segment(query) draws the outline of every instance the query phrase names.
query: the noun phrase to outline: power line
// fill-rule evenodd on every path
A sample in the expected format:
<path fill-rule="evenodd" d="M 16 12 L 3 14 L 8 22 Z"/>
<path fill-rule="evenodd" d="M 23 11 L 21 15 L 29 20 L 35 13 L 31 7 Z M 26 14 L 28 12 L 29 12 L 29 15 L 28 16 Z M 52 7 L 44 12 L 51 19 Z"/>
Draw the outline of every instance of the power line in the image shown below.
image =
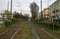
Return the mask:
<path fill-rule="evenodd" d="M 7 10 L 9 10 L 9 0 L 8 1 L 7 6 Z"/>

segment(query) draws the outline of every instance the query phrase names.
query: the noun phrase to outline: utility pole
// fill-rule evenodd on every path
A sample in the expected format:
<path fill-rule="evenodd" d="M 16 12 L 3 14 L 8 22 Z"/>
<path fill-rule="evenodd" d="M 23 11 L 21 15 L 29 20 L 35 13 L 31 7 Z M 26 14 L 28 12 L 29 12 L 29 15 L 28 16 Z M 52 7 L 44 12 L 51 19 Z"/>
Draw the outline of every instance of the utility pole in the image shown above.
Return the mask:
<path fill-rule="evenodd" d="M 42 0 L 41 1 L 41 20 L 43 20 L 42 8 Z"/>
<path fill-rule="evenodd" d="M 12 20 L 12 0 L 11 1 L 11 7 L 10 8 L 11 18 Z"/>

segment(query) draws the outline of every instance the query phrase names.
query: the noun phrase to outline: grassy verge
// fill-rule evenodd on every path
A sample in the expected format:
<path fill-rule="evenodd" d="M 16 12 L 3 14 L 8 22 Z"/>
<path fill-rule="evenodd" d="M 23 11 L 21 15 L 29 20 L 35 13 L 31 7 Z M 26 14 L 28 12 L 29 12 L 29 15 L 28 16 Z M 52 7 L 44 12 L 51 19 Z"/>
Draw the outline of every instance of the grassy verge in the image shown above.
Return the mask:
<path fill-rule="evenodd" d="M 22 21 L 20 24 L 22 25 L 20 32 L 20 39 L 34 39 L 34 37 L 32 33 L 28 23 L 26 21 Z"/>
<path fill-rule="evenodd" d="M 51 25 L 45 24 L 43 23 L 41 24 L 44 29 L 50 30 L 50 31 L 55 32 L 55 33 L 60 35 L 60 27 L 54 26 L 54 31 L 53 30 L 53 26 Z M 54 23 L 56 23 L 55 21 Z M 58 23 L 59 23 L 59 22 L 58 21 Z"/>
<path fill-rule="evenodd" d="M 4 23 L 0 23 L 0 30 L 4 28 L 5 28 L 5 24 Z"/>
<path fill-rule="evenodd" d="M 59 30 L 55 30 L 55 34 L 56 33 L 60 35 L 60 28 Z"/>
<path fill-rule="evenodd" d="M 53 31 L 53 27 L 51 27 L 49 26 L 48 28 L 48 24 L 47 26 L 43 26 L 44 29 L 47 29 L 51 31 L 56 33 L 56 34 L 60 34 L 60 28 L 56 29 L 54 27 L 54 31 Z"/>
<path fill-rule="evenodd" d="M 26 24 L 25 28 L 26 34 L 29 34 L 30 36 L 34 36 L 33 35 L 30 29 L 28 24 Z"/>
<path fill-rule="evenodd" d="M 54 39 L 54 37 L 52 37 L 47 34 L 41 30 L 39 25 L 35 23 L 32 24 L 32 25 L 35 29 L 41 38 L 42 39 Z"/>

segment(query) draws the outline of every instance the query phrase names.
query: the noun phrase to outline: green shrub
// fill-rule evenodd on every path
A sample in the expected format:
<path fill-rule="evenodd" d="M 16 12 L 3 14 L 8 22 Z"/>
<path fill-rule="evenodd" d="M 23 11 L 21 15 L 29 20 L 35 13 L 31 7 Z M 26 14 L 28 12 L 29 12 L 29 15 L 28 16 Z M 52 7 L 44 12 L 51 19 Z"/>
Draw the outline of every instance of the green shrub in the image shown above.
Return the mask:
<path fill-rule="evenodd" d="M 12 20 L 5 20 L 4 22 L 6 27 L 8 27 L 13 24 Z"/>
<path fill-rule="evenodd" d="M 5 28 L 5 24 L 4 23 L 0 23 L 0 29 L 1 29 Z"/>

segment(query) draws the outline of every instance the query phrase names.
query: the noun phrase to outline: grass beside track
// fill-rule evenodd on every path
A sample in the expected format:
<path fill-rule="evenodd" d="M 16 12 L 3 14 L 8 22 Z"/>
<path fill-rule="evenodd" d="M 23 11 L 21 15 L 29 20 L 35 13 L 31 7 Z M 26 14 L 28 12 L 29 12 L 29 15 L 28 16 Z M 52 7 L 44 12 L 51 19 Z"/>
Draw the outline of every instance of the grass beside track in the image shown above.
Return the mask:
<path fill-rule="evenodd" d="M 53 25 L 44 24 L 43 22 L 45 21 L 42 21 L 42 24 L 41 24 L 44 29 L 46 29 L 51 30 L 49 31 L 55 32 L 55 33 L 60 35 L 60 27 L 56 26 L 54 26 L 54 31 L 53 30 Z M 53 23 L 57 24 L 55 23 L 60 24 L 60 22 L 53 22 Z M 49 20 L 48 24 L 50 22 Z"/>
<path fill-rule="evenodd" d="M 44 32 L 43 32 L 39 26 L 40 25 L 35 24 L 37 23 L 32 23 L 32 25 L 38 33 L 40 35 L 41 39 L 54 39 L 54 38 L 50 36 Z"/>
<path fill-rule="evenodd" d="M 60 28 L 54 28 L 54 31 L 53 30 L 53 26 L 50 26 L 46 25 L 41 27 L 45 28 L 43 29 L 51 30 L 49 31 L 55 32 L 55 33 L 60 35 Z"/>
<path fill-rule="evenodd" d="M 26 21 L 22 20 L 20 20 L 20 26 L 22 26 L 19 33 L 20 33 L 20 39 L 34 39 L 33 33 L 32 32 L 30 28 L 28 23 Z"/>
<path fill-rule="evenodd" d="M 5 24 L 4 23 L 0 23 L 0 30 L 5 28 Z"/>

